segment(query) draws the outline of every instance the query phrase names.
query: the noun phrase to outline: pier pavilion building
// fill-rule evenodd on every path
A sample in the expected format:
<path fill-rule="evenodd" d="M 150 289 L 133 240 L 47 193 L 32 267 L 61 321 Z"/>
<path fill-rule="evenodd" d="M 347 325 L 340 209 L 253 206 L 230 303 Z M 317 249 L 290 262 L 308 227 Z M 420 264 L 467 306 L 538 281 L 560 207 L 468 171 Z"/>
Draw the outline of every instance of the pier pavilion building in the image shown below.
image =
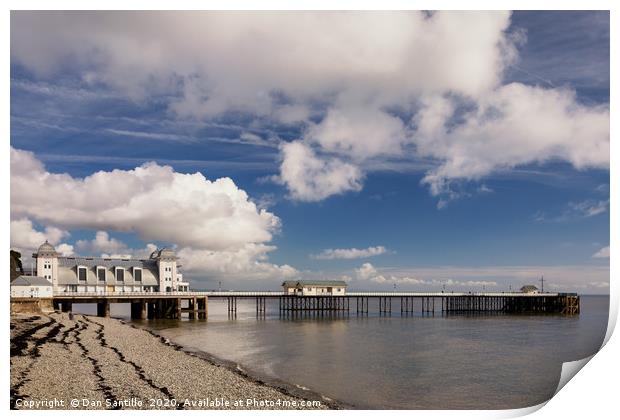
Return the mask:
<path fill-rule="evenodd" d="M 286 281 L 282 283 L 283 290 L 286 295 L 311 296 L 345 296 L 347 284 L 343 281 L 309 281 Z"/>
<path fill-rule="evenodd" d="M 48 280 L 52 285 L 53 293 L 67 292 L 165 292 L 189 291 L 189 283 L 183 280 L 183 276 L 179 271 L 180 266 L 174 251 L 166 248 L 155 251 L 146 259 L 61 256 L 47 240 L 32 257 L 36 259 L 36 270 L 37 276 Z"/>

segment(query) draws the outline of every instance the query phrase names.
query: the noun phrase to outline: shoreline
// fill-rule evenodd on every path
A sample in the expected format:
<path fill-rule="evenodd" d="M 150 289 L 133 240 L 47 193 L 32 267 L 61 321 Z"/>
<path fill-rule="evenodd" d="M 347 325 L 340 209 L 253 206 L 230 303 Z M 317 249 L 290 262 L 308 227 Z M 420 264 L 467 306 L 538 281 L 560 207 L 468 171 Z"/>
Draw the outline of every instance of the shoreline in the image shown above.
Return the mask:
<path fill-rule="evenodd" d="M 332 409 L 353 408 L 312 391 L 303 389 L 275 378 L 266 378 L 253 375 L 233 362 L 221 360 L 208 353 L 183 347 L 148 329 L 116 319 L 58 313 L 44 314 L 11 314 L 10 386 L 11 392 L 10 409 L 264 409 Z"/>
<path fill-rule="evenodd" d="M 208 352 L 191 347 L 183 346 L 163 336 L 147 326 L 137 325 L 120 318 L 113 318 L 126 326 L 148 332 L 155 337 L 160 340 L 162 344 L 170 346 L 176 350 L 192 356 L 197 357 L 212 365 L 226 369 L 249 380 L 258 385 L 264 385 L 277 390 L 292 397 L 305 399 L 320 400 L 324 402 L 328 409 L 357 409 L 354 405 L 333 399 L 307 388 L 287 382 L 279 378 L 261 374 L 234 361 L 218 357 Z"/>

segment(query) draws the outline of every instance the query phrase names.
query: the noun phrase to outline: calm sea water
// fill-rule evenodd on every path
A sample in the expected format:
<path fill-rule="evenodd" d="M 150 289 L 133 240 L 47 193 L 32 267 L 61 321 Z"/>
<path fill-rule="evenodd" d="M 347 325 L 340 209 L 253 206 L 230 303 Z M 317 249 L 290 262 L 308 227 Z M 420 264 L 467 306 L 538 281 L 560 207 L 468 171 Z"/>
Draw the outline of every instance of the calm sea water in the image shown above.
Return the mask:
<path fill-rule="evenodd" d="M 563 362 L 588 357 L 599 349 L 606 332 L 609 296 L 583 296 L 581 314 L 573 317 L 557 316 L 460 315 L 442 316 L 439 312 L 433 316 L 410 315 L 401 317 L 398 302 L 391 318 L 371 313 L 367 316 L 357 316 L 354 312 L 348 316 L 313 318 L 279 318 L 277 306 L 269 307 L 266 319 L 256 319 L 254 302 L 239 300 L 237 317 L 229 320 L 225 301 L 209 301 L 209 321 L 155 321 L 139 322 L 182 346 L 208 352 L 219 358 L 233 361 L 255 373 L 278 378 L 361 408 L 420 409 L 498 409 L 532 406 L 549 399 L 557 387 Z"/>

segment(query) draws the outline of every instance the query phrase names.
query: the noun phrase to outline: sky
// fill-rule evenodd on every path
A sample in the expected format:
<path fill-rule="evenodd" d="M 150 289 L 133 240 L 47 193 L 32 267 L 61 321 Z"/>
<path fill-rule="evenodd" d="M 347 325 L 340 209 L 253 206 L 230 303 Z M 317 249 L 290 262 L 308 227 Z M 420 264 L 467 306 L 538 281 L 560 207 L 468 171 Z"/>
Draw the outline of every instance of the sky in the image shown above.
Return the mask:
<path fill-rule="evenodd" d="M 194 289 L 276 290 L 283 279 L 345 279 L 353 290 L 405 290 L 504 291 L 545 280 L 545 290 L 609 293 L 609 12 L 413 12 L 11 12 L 11 247 L 21 251 L 25 260 L 46 239 L 65 255 L 145 257 L 158 247 L 173 247 Z"/>

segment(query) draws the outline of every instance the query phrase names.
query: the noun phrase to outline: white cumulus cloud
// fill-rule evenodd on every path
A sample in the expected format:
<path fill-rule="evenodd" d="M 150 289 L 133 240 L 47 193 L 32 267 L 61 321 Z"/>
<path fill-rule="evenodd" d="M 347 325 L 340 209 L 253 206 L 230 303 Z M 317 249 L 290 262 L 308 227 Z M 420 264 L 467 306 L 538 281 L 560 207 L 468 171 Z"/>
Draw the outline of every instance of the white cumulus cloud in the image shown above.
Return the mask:
<path fill-rule="evenodd" d="M 190 246 L 217 249 L 240 247 L 251 242 L 268 242 L 281 223 L 279 218 L 266 210 L 259 210 L 244 191 L 238 188 L 230 178 L 221 178 L 211 182 L 200 173 L 186 174 L 175 172 L 171 167 L 148 163 L 132 170 L 101 171 L 84 178 L 75 178 L 67 174 L 48 173 L 32 153 L 11 148 L 11 211 L 14 217 L 30 217 L 47 224 L 52 224 L 66 229 L 83 228 L 136 232 L 143 240 L 172 242 L 182 246 Z"/>
<path fill-rule="evenodd" d="M 73 246 L 65 243 L 60 243 L 61 240 L 70 236 L 68 231 L 50 226 L 46 227 L 41 231 L 36 229 L 30 219 L 26 218 L 19 218 L 10 221 L 10 244 L 12 248 L 20 251 L 25 258 L 37 250 L 40 245 L 47 241 L 56 246 L 58 252 L 64 255 L 69 255 L 73 254 Z"/>
<path fill-rule="evenodd" d="M 241 282 L 249 280 L 256 281 L 269 281 L 273 288 L 275 282 L 296 277 L 300 273 L 294 268 L 286 264 L 280 265 L 268 263 L 267 253 L 275 251 L 276 247 L 263 244 L 254 244 L 250 243 L 239 249 L 217 251 L 187 247 L 181 248 L 177 253 L 183 264 L 183 270 L 191 275 L 197 273 L 208 278 L 237 282 Z"/>
<path fill-rule="evenodd" d="M 337 158 L 330 157 L 322 158 L 317 156 L 311 147 L 301 142 L 296 141 L 282 145 L 281 149 L 283 157 L 279 181 L 287 186 L 293 198 L 302 201 L 319 201 L 329 196 L 349 191 L 359 191 L 362 186 L 362 173 L 357 166 L 344 162 Z"/>

